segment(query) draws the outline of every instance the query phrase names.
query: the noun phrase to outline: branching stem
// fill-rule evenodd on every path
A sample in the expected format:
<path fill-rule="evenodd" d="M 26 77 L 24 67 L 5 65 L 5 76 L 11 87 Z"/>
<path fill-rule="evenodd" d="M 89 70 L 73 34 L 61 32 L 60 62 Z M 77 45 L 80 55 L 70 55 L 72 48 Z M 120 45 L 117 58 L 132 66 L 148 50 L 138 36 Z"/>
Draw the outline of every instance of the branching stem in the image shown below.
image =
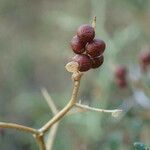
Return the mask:
<path fill-rule="evenodd" d="M 49 133 L 48 133 L 46 145 L 47 150 L 52 150 L 54 142 L 58 128 L 59 124 L 59 122 L 58 122 L 54 124 L 55 125 L 51 127 L 53 128 L 51 128 Z M 48 92 L 45 88 L 42 88 L 41 91 L 47 103 L 53 114 L 54 115 L 55 115 L 59 112 L 53 100 Z"/>
<path fill-rule="evenodd" d="M 39 129 L 36 129 L 29 127 L 13 123 L 0 122 L 0 128 L 8 128 L 15 129 L 26 132 L 31 133 L 36 140 L 39 146 L 39 149 L 42 150 L 51 150 L 58 126 L 58 121 L 64 117 L 73 107 L 77 107 L 83 110 L 87 110 L 99 112 L 111 113 L 112 115 L 112 116 L 116 117 L 123 111 L 118 109 L 112 110 L 108 110 L 95 108 L 84 105 L 77 103 L 77 98 L 79 90 L 81 77 L 82 77 L 83 73 L 79 72 L 78 69 L 78 64 L 74 62 L 71 62 L 66 65 L 66 69 L 70 72 L 74 74 L 72 75 L 73 83 L 73 89 L 71 98 L 67 105 L 60 111 L 58 113 L 58 111 L 55 105 L 45 89 L 42 89 L 43 96 L 45 97 L 45 101 L 46 100 L 54 115 L 55 116 L 51 119 L 44 125 Z M 44 136 L 45 134 L 51 127 L 53 127 L 48 137 L 48 142 L 45 144 Z M 96 25 L 96 17 L 94 17 L 92 24 L 92 25 L 95 31 Z M 54 125 L 56 126 L 53 126 Z"/>
<path fill-rule="evenodd" d="M 98 112 L 111 113 L 113 116 L 118 114 L 118 115 L 123 111 L 119 109 L 109 110 L 103 109 L 91 107 L 87 105 L 79 104 L 81 103 L 76 103 L 75 106 L 81 109 L 86 110 Z"/>
<path fill-rule="evenodd" d="M 59 112 L 48 122 L 40 129 L 38 130 L 42 133 L 44 133 L 50 129 L 48 128 L 50 128 L 65 115 L 75 104 L 77 100 L 78 91 L 79 91 L 80 82 L 82 74 L 78 73 L 78 75 L 76 75 L 73 79 L 73 83 L 74 81 L 72 96 L 68 104 Z"/>
<path fill-rule="evenodd" d="M 37 141 L 37 143 L 39 146 L 39 150 L 46 150 L 46 144 L 45 143 L 43 134 L 39 134 L 41 135 L 36 135 L 34 136 Z"/>
<path fill-rule="evenodd" d="M 26 132 L 28 132 L 32 134 L 38 134 L 39 132 L 39 131 L 33 128 L 32 128 L 25 126 L 13 123 L 0 122 L 0 128 L 10 128 L 20 130 Z"/>

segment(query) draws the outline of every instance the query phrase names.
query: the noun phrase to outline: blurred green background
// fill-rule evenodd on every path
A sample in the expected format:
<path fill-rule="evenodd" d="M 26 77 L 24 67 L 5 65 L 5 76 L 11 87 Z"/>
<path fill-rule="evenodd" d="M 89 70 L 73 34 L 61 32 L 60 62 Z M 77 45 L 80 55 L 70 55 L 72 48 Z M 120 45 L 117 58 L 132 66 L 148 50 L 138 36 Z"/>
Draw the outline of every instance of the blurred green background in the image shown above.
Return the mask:
<path fill-rule="evenodd" d="M 70 57 L 74 55 L 71 50 L 69 43 L 75 33 L 78 26 L 85 23 L 91 23 L 93 15 L 97 16 L 96 36 L 102 39 L 106 42 L 107 46 L 105 53 L 105 60 L 104 64 L 100 69 L 92 70 L 85 74 L 81 83 L 80 96 L 82 103 L 101 108 L 113 109 L 114 108 L 122 108 L 124 111 L 124 115 L 117 119 L 112 118 L 110 115 L 91 112 L 78 113 L 65 117 L 60 124 L 57 134 L 53 149 L 58 150 L 129 150 L 133 149 L 133 142 L 140 141 L 150 145 L 150 113 L 149 100 L 150 92 L 145 94 L 145 90 L 130 86 L 125 89 L 120 89 L 115 85 L 113 71 L 116 64 L 123 64 L 127 66 L 131 77 L 141 80 L 148 89 L 150 85 L 149 75 L 140 74 L 137 57 L 139 52 L 150 43 L 150 0 L 0 0 L 0 121 L 13 122 L 37 128 L 41 127 L 45 123 L 53 116 L 47 105 L 41 93 L 41 87 L 45 87 L 51 95 L 55 103 L 59 109 L 63 108 L 70 98 L 72 85 L 70 74 L 66 71 L 64 67 Z M 34 150 L 38 148 L 30 134 L 7 129 L 0 134 L 0 150 Z"/>

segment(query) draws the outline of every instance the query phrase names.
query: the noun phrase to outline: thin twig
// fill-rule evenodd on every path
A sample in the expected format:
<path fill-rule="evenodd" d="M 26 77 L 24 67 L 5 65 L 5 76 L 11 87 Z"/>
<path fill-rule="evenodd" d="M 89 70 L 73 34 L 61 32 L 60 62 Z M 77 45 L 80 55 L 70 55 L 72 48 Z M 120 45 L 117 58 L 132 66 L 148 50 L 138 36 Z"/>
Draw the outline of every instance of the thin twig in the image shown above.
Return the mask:
<path fill-rule="evenodd" d="M 51 110 L 54 115 L 58 113 L 58 111 L 55 104 L 54 103 L 50 95 L 46 89 L 45 88 L 41 88 L 41 91 L 47 103 Z"/>
<path fill-rule="evenodd" d="M 48 134 L 46 146 L 47 146 L 47 150 L 52 150 L 54 142 L 58 128 L 59 122 L 57 122 L 57 124 L 56 122 L 54 126 L 52 126 L 52 127 L 49 134 Z"/>
<path fill-rule="evenodd" d="M 0 128 L 10 128 L 22 131 L 31 133 L 32 134 L 38 134 L 39 132 L 39 131 L 33 128 L 32 128 L 25 126 L 13 123 L 0 122 Z"/>
<path fill-rule="evenodd" d="M 92 27 L 93 27 L 95 31 L 96 29 L 96 16 L 94 16 L 92 23 Z"/>
<path fill-rule="evenodd" d="M 53 125 L 48 135 L 46 144 L 47 150 L 52 150 L 53 146 L 57 131 L 59 123 L 58 121 L 54 126 Z M 42 88 L 41 91 L 50 108 L 53 114 L 56 115 L 58 112 L 58 108 L 57 110 L 56 106 L 53 101 L 50 95 L 46 89 L 44 88 Z"/>
<path fill-rule="evenodd" d="M 80 82 L 82 74 L 80 73 L 76 74 L 73 78 L 73 82 L 74 82 L 72 95 L 71 99 L 67 105 L 59 112 L 49 121 L 41 128 L 38 130 L 43 133 L 44 133 L 50 129 L 48 128 L 50 128 L 65 115 L 75 104 L 77 100 L 78 91 L 79 91 Z"/>
<path fill-rule="evenodd" d="M 121 115 L 119 114 L 123 111 L 119 109 L 110 110 L 102 109 L 91 107 L 90 106 L 77 103 L 76 102 L 75 106 L 81 109 L 92 111 L 98 112 L 111 113 L 113 117 L 118 117 L 116 116 Z"/>

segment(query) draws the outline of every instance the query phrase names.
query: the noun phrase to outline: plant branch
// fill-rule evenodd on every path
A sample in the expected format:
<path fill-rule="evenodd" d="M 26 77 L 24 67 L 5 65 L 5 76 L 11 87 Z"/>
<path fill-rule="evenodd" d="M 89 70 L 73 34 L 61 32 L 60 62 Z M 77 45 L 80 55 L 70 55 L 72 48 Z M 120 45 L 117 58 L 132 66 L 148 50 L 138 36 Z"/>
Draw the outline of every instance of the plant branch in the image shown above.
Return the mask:
<path fill-rule="evenodd" d="M 25 126 L 13 123 L 0 122 L 0 128 L 10 128 L 20 130 L 26 132 L 28 132 L 32 134 L 38 134 L 39 132 L 39 131 L 33 128 L 32 128 Z"/>
<path fill-rule="evenodd" d="M 77 103 L 74 105 L 78 108 L 86 110 L 98 112 L 111 113 L 113 117 L 116 117 L 121 114 L 119 113 L 122 113 L 122 110 L 118 109 L 110 110 L 102 109 L 91 107 L 90 106 Z"/>
<path fill-rule="evenodd" d="M 46 150 L 46 147 L 43 134 L 38 134 L 40 135 L 36 135 L 34 136 L 37 141 L 37 142 L 39 146 L 39 150 Z"/>
<path fill-rule="evenodd" d="M 42 133 L 44 133 L 50 129 L 48 128 L 50 128 L 65 115 L 75 104 L 77 100 L 78 91 L 79 91 L 80 82 L 82 74 L 80 72 L 78 73 L 73 74 L 73 82 L 74 82 L 72 95 L 70 100 L 68 104 L 60 111 L 49 121 L 41 128 L 38 130 Z"/>
<path fill-rule="evenodd" d="M 47 90 L 44 88 L 42 88 L 41 91 L 49 107 L 54 115 L 58 113 L 58 108 L 57 110 L 56 106 L 53 101 Z"/>
<path fill-rule="evenodd" d="M 48 135 L 46 144 L 47 150 L 52 150 L 54 141 L 56 136 L 57 131 L 59 123 L 58 121 L 54 126 L 53 125 Z M 44 88 L 42 88 L 41 91 L 50 108 L 53 114 L 56 115 L 58 112 L 58 108 L 57 110 L 56 106 L 53 101 L 47 90 Z"/>
<path fill-rule="evenodd" d="M 118 115 L 123 111 L 118 109 L 112 110 L 108 110 L 96 108 L 85 105 L 83 105 L 79 103 L 77 103 L 77 98 L 79 90 L 81 78 L 83 74 L 84 73 L 79 72 L 79 64 L 76 62 L 72 62 L 74 61 L 70 62 L 66 65 L 66 69 L 70 72 L 74 74 L 72 74 L 73 84 L 73 89 L 70 101 L 66 105 L 61 111 L 58 111 L 58 110 L 53 101 L 51 97 L 48 93 L 46 89 L 44 88 L 41 89 L 43 95 L 51 110 L 53 114 L 54 115 L 52 119 L 51 119 L 46 123 L 39 129 L 36 129 L 21 125 L 13 123 L 0 122 L 0 128 L 10 128 L 15 129 L 26 132 L 31 133 L 37 142 L 40 150 L 52 150 L 52 148 L 56 134 L 58 127 L 60 119 L 61 119 L 74 107 L 76 107 L 80 109 L 81 110 L 86 110 L 98 112 L 111 113 L 113 117 L 118 117 Z M 48 133 L 48 139 L 46 144 L 44 138 L 45 133 L 51 128 L 49 135 Z M 95 31 L 96 25 L 96 17 L 94 17 L 93 20 L 92 25 Z"/>
<path fill-rule="evenodd" d="M 95 31 L 96 29 L 96 16 L 94 16 L 92 23 L 92 27 L 93 27 Z"/>
<path fill-rule="evenodd" d="M 48 134 L 46 146 L 47 146 L 47 150 L 52 150 L 54 142 L 58 128 L 59 122 L 58 122 L 53 126 L 52 127 L 49 134 Z"/>

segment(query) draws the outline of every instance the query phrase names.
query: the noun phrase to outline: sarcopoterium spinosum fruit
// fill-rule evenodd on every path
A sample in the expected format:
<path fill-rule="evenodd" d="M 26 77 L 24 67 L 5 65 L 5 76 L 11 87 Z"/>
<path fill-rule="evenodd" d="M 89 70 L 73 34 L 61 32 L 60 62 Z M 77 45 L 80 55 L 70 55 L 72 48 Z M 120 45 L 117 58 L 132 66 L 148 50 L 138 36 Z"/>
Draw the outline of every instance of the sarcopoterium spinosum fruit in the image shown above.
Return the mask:
<path fill-rule="evenodd" d="M 116 78 L 125 78 L 126 76 L 127 71 L 125 66 L 121 65 L 117 66 L 117 67 L 115 71 L 115 74 Z"/>
<path fill-rule="evenodd" d="M 141 52 L 139 56 L 140 62 L 144 64 L 149 64 L 150 62 L 150 51 L 144 51 L 146 52 Z"/>
<path fill-rule="evenodd" d="M 93 40 L 86 45 L 86 50 L 87 54 L 88 54 L 92 57 L 97 57 L 101 55 L 101 53 L 102 55 L 105 49 L 105 42 L 103 40 L 97 39 L 95 39 Z"/>
<path fill-rule="evenodd" d="M 142 51 L 139 55 L 139 59 L 140 67 L 141 67 L 143 71 L 147 71 L 150 66 L 150 50 L 146 51 Z"/>
<path fill-rule="evenodd" d="M 85 24 L 83 25 L 81 25 L 77 30 L 77 35 L 80 39 L 81 40 L 85 42 L 89 42 L 93 40 L 95 36 L 95 32 L 93 27 L 91 25 Z"/>
<path fill-rule="evenodd" d="M 103 55 L 93 58 L 91 58 L 92 62 L 92 68 L 94 69 L 99 67 L 103 64 L 104 60 L 104 56 Z"/>
<path fill-rule="evenodd" d="M 85 48 L 86 42 L 83 42 L 82 39 L 81 41 L 77 35 L 73 37 L 70 43 L 71 45 L 71 47 L 74 52 L 74 53 L 79 54 L 83 54 L 81 53 L 85 52 Z"/>
<path fill-rule="evenodd" d="M 99 67 L 103 64 L 104 58 L 103 54 L 106 46 L 104 41 L 100 39 L 94 39 L 95 35 L 95 30 L 91 25 L 85 24 L 83 25 L 81 25 L 77 30 L 77 35 L 75 35 L 72 39 L 70 43 L 72 49 L 75 54 L 77 54 L 76 56 L 72 58 L 73 61 L 78 63 L 78 71 L 83 72 L 87 71 L 90 69 L 95 69 Z"/>
<path fill-rule="evenodd" d="M 84 54 L 78 54 L 73 57 L 73 61 L 77 62 L 79 65 L 78 69 L 80 70 L 78 71 L 84 72 L 85 71 L 89 71 L 87 70 L 91 69 L 92 65 L 92 62 L 89 56 Z"/>
<path fill-rule="evenodd" d="M 118 87 L 123 88 L 127 86 L 127 70 L 125 66 L 121 65 L 120 65 L 116 67 L 115 74 L 115 81 Z"/>

